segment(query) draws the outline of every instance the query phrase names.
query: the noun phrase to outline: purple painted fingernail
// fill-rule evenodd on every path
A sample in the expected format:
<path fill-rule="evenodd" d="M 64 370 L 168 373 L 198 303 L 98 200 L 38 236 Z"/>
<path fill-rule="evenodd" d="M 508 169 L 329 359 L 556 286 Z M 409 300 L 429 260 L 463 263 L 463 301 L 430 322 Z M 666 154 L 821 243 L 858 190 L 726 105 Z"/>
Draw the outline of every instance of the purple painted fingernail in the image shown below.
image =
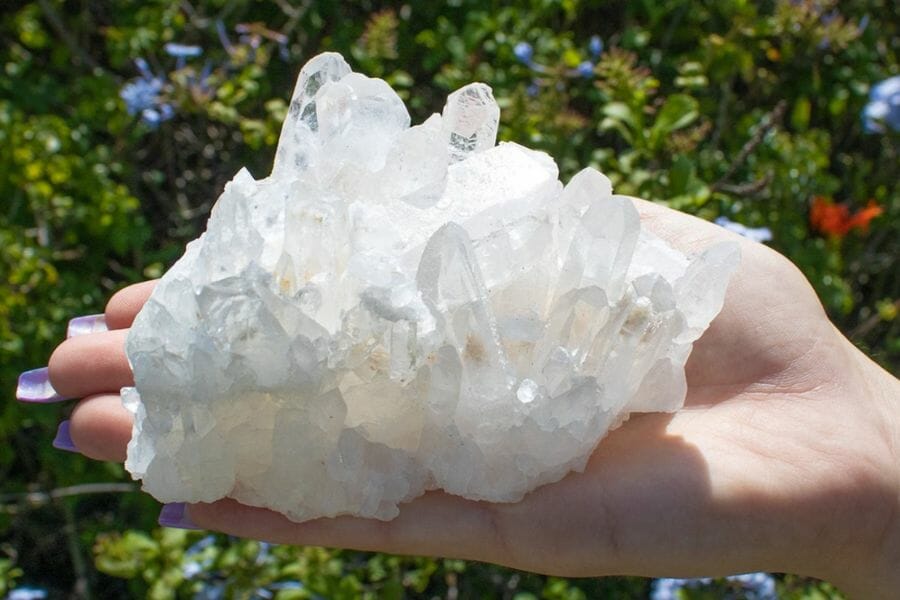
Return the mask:
<path fill-rule="evenodd" d="M 16 399 L 23 402 L 40 403 L 49 403 L 62 401 L 68 399 L 57 393 L 49 382 L 48 371 L 48 367 L 42 367 L 24 372 L 19 376 L 16 394 Z"/>
<path fill-rule="evenodd" d="M 67 338 L 93 333 L 108 331 L 104 313 L 77 317 L 70 319 L 67 330 Z"/>
<path fill-rule="evenodd" d="M 186 503 L 178 502 L 163 505 L 157 522 L 162 526 L 182 529 L 197 530 L 202 529 L 192 522 L 186 512 Z"/>
<path fill-rule="evenodd" d="M 73 452 L 78 452 L 78 451 L 70 435 L 70 420 L 63 420 L 60 424 L 55 438 L 52 443 L 52 447 L 62 450 Z"/>

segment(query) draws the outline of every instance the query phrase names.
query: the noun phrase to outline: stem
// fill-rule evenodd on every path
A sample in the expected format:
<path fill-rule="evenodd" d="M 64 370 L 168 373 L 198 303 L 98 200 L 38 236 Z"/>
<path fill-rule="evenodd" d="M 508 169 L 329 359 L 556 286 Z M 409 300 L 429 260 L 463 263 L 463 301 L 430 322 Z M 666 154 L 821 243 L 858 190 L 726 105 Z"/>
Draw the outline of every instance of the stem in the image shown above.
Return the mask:
<path fill-rule="evenodd" d="M 74 586 L 73 595 L 77 598 L 88 600 L 92 598 L 89 583 L 89 574 L 85 560 L 78 542 L 77 532 L 75 520 L 73 512 L 67 501 L 59 502 L 63 513 L 66 525 L 63 530 L 66 536 L 67 546 L 76 576 L 76 581 Z"/>

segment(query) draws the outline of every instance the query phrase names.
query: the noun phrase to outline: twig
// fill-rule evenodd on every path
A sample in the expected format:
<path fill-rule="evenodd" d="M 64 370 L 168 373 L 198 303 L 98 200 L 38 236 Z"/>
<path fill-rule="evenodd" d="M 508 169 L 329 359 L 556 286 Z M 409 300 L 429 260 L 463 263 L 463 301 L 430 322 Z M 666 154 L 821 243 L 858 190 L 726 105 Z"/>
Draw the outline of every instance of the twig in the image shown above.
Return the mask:
<path fill-rule="evenodd" d="M 758 180 L 749 182 L 744 184 L 739 184 L 735 185 L 724 183 L 719 186 L 719 190 L 726 193 L 739 196 L 748 196 L 758 193 L 767 187 L 773 181 L 773 174 L 770 170 L 765 176 Z"/>
<path fill-rule="evenodd" d="M 15 512 L 15 504 L 23 503 L 31 507 L 39 507 L 59 499 L 72 496 L 88 494 L 113 493 L 128 493 L 137 491 L 137 487 L 133 484 L 125 483 L 90 483 L 65 487 L 43 492 L 30 492 L 6 494 L 0 495 L 0 502 L 4 505 L 1 510 L 5 512 Z"/>
<path fill-rule="evenodd" d="M 762 142 L 767 133 L 778 126 L 784 115 L 787 105 L 786 101 L 781 100 L 760 124 L 749 140 L 745 143 L 725 174 L 711 186 L 711 191 L 719 191 L 737 171 L 744 163 L 749 156 Z"/>
<path fill-rule="evenodd" d="M 279 7 L 289 18 L 293 18 L 298 16 L 302 14 L 302 10 L 292 6 L 285 0 L 275 0 L 275 2 Z"/>
<path fill-rule="evenodd" d="M 60 505 L 64 515 L 65 523 L 64 532 L 66 537 L 68 550 L 76 576 L 73 592 L 74 597 L 89 600 L 92 596 L 89 583 L 89 573 L 79 543 L 74 515 L 71 507 L 65 502 L 61 502 Z"/>
<path fill-rule="evenodd" d="M 664 53 L 668 48 L 673 38 L 674 34 L 678 29 L 686 13 L 691 7 L 687 4 L 683 4 L 681 8 L 677 10 L 676 14 L 671 20 L 669 25 L 661 41 L 660 48 Z"/>
<path fill-rule="evenodd" d="M 199 15 L 190 2 L 183 0 L 180 4 L 182 9 L 188 16 L 192 24 L 199 29 L 203 29 L 208 26 L 210 19 Z"/>
<path fill-rule="evenodd" d="M 880 313 L 877 311 L 849 332 L 849 337 L 852 339 L 860 338 L 868 333 L 879 324 L 882 320 Z M 900 310 L 900 298 L 894 301 L 893 305 L 895 309 Z"/>
<path fill-rule="evenodd" d="M 289 38 L 290 38 L 301 19 L 308 10 L 311 4 L 308 0 L 295 7 L 291 7 L 287 2 L 279 1 L 277 3 L 284 13 L 289 17 L 287 22 L 280 32 Z"/>
<path fill-rule="evenodd" d="M 80 47 L 67 29 L 51 4 L 49 0 L 38 0 L 38 4 L 42 11 L 46 19 L 56 33 L 76 57 L 84 64 L 94 69 L 101 68 L 99 64 L 86 52 Z"/>
<path fill-rule="evenodd" d="M 720 86 L 719 100 L 714 130 L 710 142 L 710 147 L 716 149 L 719 147 L 720 139 L 725 126 L 725 122 L 728 114 L 728 105 L 731 95 L 732 82 L 730 81 Z"/>

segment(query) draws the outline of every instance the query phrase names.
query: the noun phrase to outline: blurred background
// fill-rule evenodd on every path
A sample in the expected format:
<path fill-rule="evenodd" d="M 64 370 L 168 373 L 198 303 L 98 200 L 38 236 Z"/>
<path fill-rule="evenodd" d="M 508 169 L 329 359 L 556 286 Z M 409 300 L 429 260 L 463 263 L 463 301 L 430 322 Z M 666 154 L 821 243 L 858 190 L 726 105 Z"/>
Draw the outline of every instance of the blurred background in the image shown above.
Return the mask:
<path fill-rule="evenodd" d="M 441 108 L 448 92 L 475 79 L 490 84 L 503 111 L 500 137 L 550 152 L 560 165 L 563 181 L 588 164 L 610 175 L 618 192 L 641 196 L 700 216 L 768 244 L 793 260 L 813 283 L 832 319 L 859 347 L 896 374 L 900 365 L 900 195 L 896 183 L 900 165 L 900 12 L 894 0 L 719 0 L 601 1 L 569 0 L 416 2 L 196 0 L 191 2 L 54 0 L 5 1 L 0 11 L 0 382 L 6 395 L 0 417 L 0 598 L 508 598 L 513 600 L 600 598 L 838 598 L 827 584 L 786 575 L 758 574 L 718 581 L 549 578 L 475 563 L 261 544 L 216 535 L 157 528 L 158 503 L 138 493 L 119 464 L 97 464 L 49 445 L 68 405 L 22 406 L 13 400 L 18 372 L 44 365 L 72 316 L 101 312 L 107 297 L 128 283 L 160 276 L 199 232 L 224 184 L 245 164 L 256 178 L 267 175 L 294 80 L 304 61 L 325 49 L 344 53 L 355 70 L 386 79 L 407 102 L 416 124 Z"/>

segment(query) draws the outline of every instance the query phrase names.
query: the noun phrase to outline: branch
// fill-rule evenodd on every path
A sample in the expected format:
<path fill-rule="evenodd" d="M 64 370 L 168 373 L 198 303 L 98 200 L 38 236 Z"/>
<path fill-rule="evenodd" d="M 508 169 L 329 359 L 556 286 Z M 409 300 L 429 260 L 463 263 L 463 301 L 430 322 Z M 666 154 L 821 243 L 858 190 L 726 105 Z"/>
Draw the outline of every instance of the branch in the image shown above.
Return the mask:
<path fill-rule="evenodd" d="M 786 110 L 787 102 L 781 99 L 775 107 L 761 122 L 759 126 L 752 136 L 744 145 L 724 175 L 711 186 L 711 191 L 721 191 L 728 181 L 744 163 L 749 156 L 762 142 L 767 133 L 777 127 L 782 119 Z"/>
<path fill-rule="evenodd" d="M 717 190 L 730 194 L 740 196 L 748 196 L 758 193 L 767 187 L 773 180 L 773 174 L 770 170 L 765 176 L 760 179 L 743 184 L 734 185 L 725 183 L 720 184 Z"/>
<path fill-rule="evenodd" d="M 89 600 L 92 598 L 89 583 L 89 573 L 79 542 L 75 519 L 71 506 L 62 502 L 62 508 L 64 515 L 66 524 L 63 530 L 66 537 L 68 551 L 76 575 L 76 579 L 73 588 L 73 596 L 80 599 Z"/>
<path fill-rule="evenodd" d="M 288 21 L 282 29 L 281 33 L 290 38 L 302 17 L 308 10 L 311 4 L 308 0 L 295 7 L 291 7 L 289 3 L 283 0 L 276 0 L 276 2 L 288 18 Z"/>
<path fill-rule="evenodd" d="M 79 61 L 93 69 L 98 69 L 102 67 L 86 52 L 79 46 L 76 40 L 72 36 L 51 4 L 49 0 L 38 0 L 38 3 L 46 19 L 55 32 Z"/>
<path fill-rule="evenodd" d="M 137 487 L 133 484 L 125 483 L 89 483 L 54 489 L 46 492 L 31 492 L 4 494 L 0 495 L 0 512 L 13 513 L 17 512 L 17 505 L 23 503 L 31 507 L 39 507 L 65 497 L 87 494 L 114 493 L 129 493 L 137 491 Z"/>
<path fill-rule="evenodd" d="M 881 323 L 882 319 L 880 313 L 876 310 L 872 315 L 849 332 L 848 337 L 852 339 L 857 339 L 867 334 L 874 328 Z M 896 299 L 893 305 L 896 309 L 900 310 L 900 299 Z"/>

